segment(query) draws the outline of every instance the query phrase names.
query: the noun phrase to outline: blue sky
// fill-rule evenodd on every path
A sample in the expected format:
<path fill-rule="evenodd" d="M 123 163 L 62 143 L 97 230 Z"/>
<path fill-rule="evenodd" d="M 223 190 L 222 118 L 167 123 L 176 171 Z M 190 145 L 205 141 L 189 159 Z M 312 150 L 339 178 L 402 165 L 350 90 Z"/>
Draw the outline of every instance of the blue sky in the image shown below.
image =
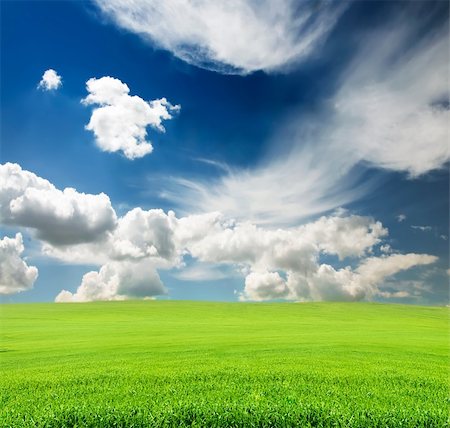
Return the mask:
<path fill-rule="evenodd" d="M 299 6 L 290 1 L 263 2 L 258 9 L 252 1 L 236 0 L 233 8 L 186 2 L 183 10 L 154 2 L 98 1 L 94 2 L 66 1 L 2 1 L 1 6 L 1 156 L 3 188 L 0 216 L 3 247 L 0 291 L 4 302 L 85 300 L 139 298 L 227 300 L 371 300 L 444 305 L 448 300 L 449 177 L 448 172 L 448 2 L 304 2 Z M 118 125 L 116 140 L 129 144 L 129 129 L 123 123 L 148 131 L 142 142 L 151 141 L 153 152 L 131 159 L 123 149 L 114 149 L 109 130 Z M 150 102 L 164 98 L 170 103 L 161 107 L 173 117 L 161 120 L 166 131 L 158 130 L 154 118 L 139 126 L 142 114 L 158 114 Z M 38 85 L 46 70 L 55 70 L 63 83 L 54 89 Z M 131 97 L 122 92 L 109 104 L 102 101 L 127 84 Z M 84 196 L 105 193 L 109 201 Z M 67 188 L 75 189 L 75 196 L 60 192 Z M 48 180 L 49 184 L 39 184 L 37 177 Z M 88 93 L 87 81 L 96 79 Z M 89 94 L 94 101 L 81 103 Z M 27 171 L 35 177 L 26 182 Z"/>

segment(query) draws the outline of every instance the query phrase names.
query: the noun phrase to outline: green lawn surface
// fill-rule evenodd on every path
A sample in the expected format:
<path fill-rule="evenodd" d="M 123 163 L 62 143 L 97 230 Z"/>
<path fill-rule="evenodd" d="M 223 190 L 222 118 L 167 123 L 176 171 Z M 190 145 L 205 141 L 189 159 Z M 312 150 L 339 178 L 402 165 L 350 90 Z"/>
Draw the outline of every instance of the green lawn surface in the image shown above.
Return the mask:
<path fill-rule="evenodd" d="M 210 427 L 449 427 L 449 308 L 360 303 L 219 303 L 180 301 L 129 301 L 74 304 L 0 304 L 0 427 Z"/>

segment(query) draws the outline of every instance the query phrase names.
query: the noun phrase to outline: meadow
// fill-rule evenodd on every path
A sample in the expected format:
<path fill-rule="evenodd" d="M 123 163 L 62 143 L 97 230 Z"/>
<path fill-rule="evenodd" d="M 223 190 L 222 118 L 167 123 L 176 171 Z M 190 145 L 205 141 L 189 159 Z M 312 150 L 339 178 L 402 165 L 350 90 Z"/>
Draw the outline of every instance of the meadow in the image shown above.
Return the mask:
<path fill-rule="evenodd" d="M 175 301 L 129 301 L 74 304 L 5 304 L 0 306 L 0 374 L 1 390 L 0 423 L 1 427 L 355 427 L 448 427 L 449 383 L 448 308 L 360 303 L 218 303 Z"/>

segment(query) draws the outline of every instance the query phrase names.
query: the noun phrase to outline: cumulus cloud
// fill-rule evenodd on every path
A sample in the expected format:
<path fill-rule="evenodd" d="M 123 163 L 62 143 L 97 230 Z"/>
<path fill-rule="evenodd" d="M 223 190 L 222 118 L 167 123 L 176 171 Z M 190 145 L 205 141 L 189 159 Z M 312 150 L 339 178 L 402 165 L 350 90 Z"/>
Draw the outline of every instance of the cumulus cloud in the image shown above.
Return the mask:
<path fill-rule="evenodd" d="M 271 300 L 279 298 L 284 299 L 289 295 L 289 289 L 284 279 L 280 276 L 278 272 L 269 272 L 253 272 L 246 276 L 245 281 L 245 297 L 250 300 L 256 301 Z"/>
<path fill-rule="evenodd" d="M 387 234 L 387 230 L 379 223 L 368 217 L 355 216 L 339 217 L 324 217 L 296 228 L 282 229 L 265 229 L 250 223 L 238 223 L 234 224 L 222 219 L 221 215 L 215 214 L 185 217 L 179 220 L 175 234 L 181 246 L 187 249 L 191 255 L 202 261 L 220 263 L 247 263 L 262 269 L 292 269 L 296 270 L 309 269 L 315 265 L 319 251 L 342 258 L 363 256 Z M 196 234 L 196 229 L 204 232 Z"/>
<path fill-rule="evenodd" d="M 74 245 L 57 246 L 50 244 L 43 244 L 43 251 L 46 255 L 69 263 L 90 264 L 94 263 L 100 265 L 113 261 L 131 261 L 136 262 L 146 259 L 151 260 L 153 265 L 160 267 L 170 267 L 180 262 L 177 244 L 174 239 L 174 228 L 175 216 L 173 212 L 165 213 L 159 209 L 143 210 L 139 208 L 134 208 L 118 218 L 114 229 L 108 232 L 103 238 L 96 241 Z"/>
<path fill-rule="evenodd" d="M 259 283 L 265 290 L 265 295 L 269 296 L 270 284 L 281 284 L 273 271 L 288 272 L 314 272 L 317 268 L 320 254 L 336 255 L 340 258 L 353 257 L 359 258 L 371 253 L 372 247 L 380 243 L 387 231 L 381 224 L 368 217 L 355 216 L 339 217 L 323 217 L 314 222 L 296 228 L 270 230 L 248 223 L 239 223 L 228 220 L 219 213 L 213 213 L 177 218 L 173 212 L 165 213 L 160 210 L 144 210 L 137 208 L 118 219 L 117 226 L 104 241 L 61 247 L 47 246 L 47 254 L 71 262 L 97 262 L 103 265 L 99 273 L 90 273 L 77 292 L 81 299 L 97 298 L 102 299 L 124 298 L 128 293 L 117 293 L 116 283 L 121 276 L 105 275 L 109 270 L 105 266 L 134 266 L 139 263 L 146 263 L 154 269 L 179 268 L 173 276 L 183 280 L 208 280 L 224 278 L 223 271 L 212 267 L 218 264 L 232 266 L 250 276 L 246 282 L 254 292 L 249 294 L 255 298 Z M 92 278 L 101 285 L 94 297 L 87 293 L 88 288 L 98 288 L 90 285 Z M 183 270 L 183 258 L 188 254 L 196 261 L 188 268 Z M 277 285 L 277 298 L 291 298 L 290 294 L 282 293 Z M 63 293 L 58 299 L 62 299 L 68 293 Z"/>
<path fill-rule="evenodd" d="M 167 260 L 172 260 L 176 255 L 176 249 L 173 237 L 173 224 L 175 220 L 175 215 L 173 212 L 165 213 L 160 209 L 154 209 L 145 211 L 140 208 L 135 208 L 126 213 L 119 221 L 118 225 L 111 238 L 112 257 L 116 259 L 128 258 L 135 259 L 139 259 L 147 257 L 156 257 Z"/>
<path fill-rule="evenodd" d="M 156 46 L 171 52 L 177 57 L 193 65 L 225 73 L 234 73 L 245 74 L 258 70 L 277 70 L 291 63 L 303 60 L 314 51 L 334 27 L 335 23 L 347 6 L 339 2 L 325 1 L 320 3 L 310 0 L 299 2 L 292 0 L 265 0 L 261 1 L 245 0 L 235 0 L 227 2 L 212 2 L 204 0 L 190 0 L 181 2 L 172 0 L 162 2 L 154 0 L 139 0 L 131 2 L 124 0 L 95 0 L 100 9 L 120 27 L 137 34 L 150 41 Z"/>
<path fill-rule="evenodd" d="M 213 265 L 231 266 L 245 275 L 245 287 L 240 300 L 352 300 L 371 299 L 381 294 L 379 286 L 384 279 L 410 267 L 431 263 L 437 259 L 433 256 L 414 254 L 372 257 L 373 248 L 381 243 L 388 232 L 380 223 L 371 218 L 353 215 L 322 217 L 315 221 L 298 227 L 285 229 L 266 229 L 247 222 L 243 223 L 228 220 L 219 213 L 211 213 L 178 218 L 171 212 L 166 214 L 160 210 L 144 211 L 136 208 L 118 220 L 118 226 L 103 243 L 83 244 L 83 254 L 93 258 L 96 251 L 106 256 L 106 262 L 99 271 L 86 274 L 74 297 L 65 292 L 58 296 L 58 301 L 67 300 L 123 299 L 134 295 L 129 291 L 119 291 L 119 285 L 125 276 L 120 274 L 144 265 L 154 270 L 178 267 L 174 276 L 182 280 L 200 280 L 223 279 L 223 272 Z M 333 266 L 321 262 L 321 258 L 326 255 L 337 256 L 340 260 L 350 259 L 359 261 L 356 268 L 348 267 L 336 270 Z M 52 253 L 69 261 L 77 253 L 77 246 L 62 249 L 64 253 Z M 183 258 L 186 254 L 194 259 L 189 268 L 183 270 Z M 154 287 L 153 295 L 161 294 L 161 288 Z"/>
<path fill-rule="evenodd" d="M 38 276 L 38 269 L 33 266 L 28 266 L 21 256 L 24 250 L 22 235 L 18 232 L 14 238 L 5 237 L 0 240 L 0 294 L 12 294 L 28 290 L 32 288 L 34 283 Z"/>
<path fill-rule="evenodd" d="M 283 280 L 277 273 L 270 276 L 266 274 L 262 276 L 250 274 L 247 278 L 244 290 L 240 296 L 240 300 L 271 300 L 281 298 L 303 301 L 332 300 L 347 301 L 370 300 L 377 296 L 386 297 L 387 292 L 383 290 L 382 286 L 385 279 L 411 267 L 430 264 L 437 261 L 437 257 L 425 254 L 416 254 L 412 253 L 403 255 L 397 254 L 381 257 L 371 257 L 366 259 L 355 269 L 348 267 L 337 270 L 327 264 L 319 264 L 311 271 L 287 271 L 287 280 Z M 408 297 L 407 292 L 401 294 L 397 294 L 393 297 Z"/>
<path fill-rule="evenodd" d="M 98 272 L 94 271 L 89 272 L 84 275 L 81 284 L 74 294 L 66 290 L 62 290 L 57 296 L 55 302 L 82 302 L 104 300 L 122 300 L 136 298 L 145 298 L 157 295 L 167 294 L 166 290 L 153 266 L 147 260 L 135 263 L 131 262 L 113 262 L 103 265 Z"/>
<path fill-rule="evenodd" d="M 58 89 L 62 84 L 62 79 L 60 75 L 58 75 L 56 71 L 52 69 L 47 69 L 44 73 L 41 80 L 38 85 L 38 88 L 47 91 L 52 91 Z"/>
<path fill-rule="evenodd" d="M 147 140 L 147 127 L 149 126 L 159 131 L 164 132 L 162 121 L 171 119 L 173 113 L 179 110 L 181 106 L 174 106 L 164 98 L 151 101 L 146 101 L 138 96 L 129 96 L 129 87 L 118 79 L 107 76 L 99 79 L 92 78 L 87 81 L 86 87 L 89 95 L 82 100 L 83 104 L 96 106 L 93 111 L 89 122 L 86 128 L 94 133 L 97 145 L 102 151 L 113 152 L 121 151 L 129 159 L 140 158 L 152 152 L 153 148 L 151 142 Z"/>
<path fill-rule="evenodd" d="M 277 299 L 298 300 L 369 300 L 386 292 L 381 288 L 385 279 L 412 267 L 434 263 L 438 258 L 424 254 L 397 254 L 375 257 L 371 255 L 375 246 L 380 244 L 388 232 L 380 223 L 369 217 L 342 214 L 322 218 L 298 227 L 286 229 L 267 229 L 248 223 L 234 223 L 226 220 L 218 213 L 214 213 L 184 217 L 175 222 L 175 239 L 180 247 L 197 260 L 209 263 L 229 264 L 240 267 L 245 276 L 245 288 L 239 299 L 256 301 Z M 322 263 L 321 258 L 325 255 L 334 255 L 342 260 L 350 258 L 358 261 L 357 268 L 347 267 L 337 270 L 329 264 Z"/>
<path fill-rule="evenodd" d="M 0 221 L 5 224 L 26 227 L 34 229 L 38 238 L 57 246 L 75 244 L 83 242 L 90 242 L 102 239 L 107 232 L 115 228 L 116 222 L 116 215 L 111 205 L 109 197 L 103 193 L 95 195 L 80 193 L 70 187 L 61 191 L 48 181 L 39 177 L 33 173 L 22 169 L 18 164 L 7 163 L 0 165 Z"/>

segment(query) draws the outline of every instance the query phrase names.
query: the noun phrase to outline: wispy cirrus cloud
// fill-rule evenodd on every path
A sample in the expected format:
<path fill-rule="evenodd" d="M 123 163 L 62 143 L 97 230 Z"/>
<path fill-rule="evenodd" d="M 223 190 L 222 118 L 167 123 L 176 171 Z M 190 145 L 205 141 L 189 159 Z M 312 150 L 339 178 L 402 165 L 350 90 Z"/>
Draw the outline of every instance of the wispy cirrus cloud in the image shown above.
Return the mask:
<path fill-rule="evenodd" d="M 138 0 L 131 2 L 124 0 L 95 0 L 101 11 L 120 27 L 137 34 L 150 42 L 155 46 L 169 51 L 177 57 L 193 65 L 225 73 L 247 74 L 259 70 L 269 71 L 278 70 L 288 65 L 302 60 L 312 54 L 333 28 L 337 20 L 347 6 L 347 2 L 318 1 L 308 0 L 300 2 L 292 0 L 234 0 L 226 2 L 214 2 L 202 0 L 175 1 Z"/>
<path fill-rule="evenodd" d="M 448 81 L 446 77 L 449 71 L 448 52 L 449 48 L 448 27 L 442 25 L 424 35 L 417 34 L 417 17 L 398 18 L 362 41 L 359 54 L 353 59 L 344 75 L 339 89 L 333 98 L 336 126 L 330 140 L 348 156 L 353 156 L 355 161 L 366 162 L 374 167 L 406 173 L 410 178 L 415 178 L 434 170 L 441 169 L 449 160 L 448 137 L 450 118 Z M 424 11 L 422 19 L 427 20 L 427 12 Z"/>
<path fill-rule="evenodd" d="M 338 79 L 337 89 L 324 103 L 322 111 L 304 117 L 300 116 L 288 133 L 282 123 L 272 140 L 272 150 L 253 167 L 242 169 L 231 168 L 216 180 L 193 180 L 175 177 L 162 196 L 173 201 L 185 212 L 219 211 L 230 217 L 262 224 L 282 225 L 298 223 L 311 216 L 321 214 L 354 201 L 378 184 L 359 177 L 368 168 L 400 172 L 411 180 L 445 167 L 449 160 L 448 137 L 450 118 L 448 83 L 448 31 L 444 24 L 425 34 L 419 34 L 417 17 L 402 16 L 363 36 L 355 55 Z M 288 151 L 281 152 L 277 146 L 290 146 Z M 427 11 L 422 11 L 422 19 L 428 19 Z M 403 221 L 406 217 L 399 215 L 398 220 Z"/>

